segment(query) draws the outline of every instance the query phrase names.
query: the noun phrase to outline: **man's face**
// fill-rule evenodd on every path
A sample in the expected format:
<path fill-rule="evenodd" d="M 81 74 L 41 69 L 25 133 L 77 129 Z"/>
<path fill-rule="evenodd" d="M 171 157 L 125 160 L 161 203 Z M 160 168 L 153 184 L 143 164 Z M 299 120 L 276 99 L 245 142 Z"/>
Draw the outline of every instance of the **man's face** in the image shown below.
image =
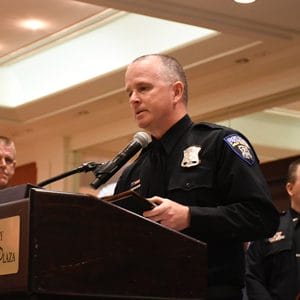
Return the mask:
<path fill-rule="evenodd" d="M 292 185 L 292 183 L 288 183 L 287 186 L 287 190 L 289 194 L 290 198 L 291 196 L 292 207 L 300 207 L 300 165 L 298 165 L 295 175 L 296 180 L 295 181 Z"/>
<path fill-rule="evenodd" d="M 8 146 L 0 142 L 0 189 L 5 187 L 8 185 L 9 181 L 12 177 L 14 175 L 16 163 L 15 158 L 15 150 L 13 145 Z"/>
<path fill-rule="evenodd" d="M 159 58 L 155 57 L 148 57 L 147 59 L 135 62 L 128 67 L 125 77 L 125 82 L 126 90 L 129 96 L 129 102 L 135 118 L 139 127 L 148 130 L 153 134 L 160 129 L 168 128 L 173 117 L 174 105 L 174 85 L 165 78 L 161 71 L 161 63 Z"/>

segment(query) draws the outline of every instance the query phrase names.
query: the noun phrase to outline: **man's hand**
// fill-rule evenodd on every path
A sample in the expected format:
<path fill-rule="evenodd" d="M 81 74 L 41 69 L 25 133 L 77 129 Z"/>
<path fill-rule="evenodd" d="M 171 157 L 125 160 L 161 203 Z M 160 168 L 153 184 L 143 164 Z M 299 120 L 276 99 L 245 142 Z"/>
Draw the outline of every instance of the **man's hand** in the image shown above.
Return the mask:
<path fill-rule="evenodd" d="M 146 198 L 150 201 L 156 204 L 157 206 L 151 210 L 143 212 L 143 216 L 148 218 L 172 229 L 180 231 L 190 226 L 190 211 L 188 206 L 185 206 L 165 198 L 157 197 L 159 196 L 155 196 L 151 198 Z"/>

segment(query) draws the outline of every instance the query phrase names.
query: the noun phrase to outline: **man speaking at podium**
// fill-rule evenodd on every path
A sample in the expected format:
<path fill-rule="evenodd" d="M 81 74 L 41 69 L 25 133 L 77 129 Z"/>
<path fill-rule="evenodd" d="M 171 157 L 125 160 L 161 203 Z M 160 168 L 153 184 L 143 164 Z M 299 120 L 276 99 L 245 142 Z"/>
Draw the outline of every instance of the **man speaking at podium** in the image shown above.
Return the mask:
<path fill-rule="evenodd" d="M 140 57 L 129 64 L 125 76 L 125 84 L 129 99 L 129 103 L 138 126 L 151 133 L 152 141 L 141 153 L 137 160 L 124 171 L 117 184 L 115 194 L 139 186 L 139 193 L 156 204 L 154 209 L 144 212 L 144 216 L 172 229 L 177 230 L 207 243 L 208 251 L 208 299 L 241 300 L 244 280 L 244 257 L 243 242 L 271 236 L 275 233 L 278 223 L 278 213 L 272 203 L 266 183 L 260 170 L 257 157 L 248 140 L 240 133 L 231 129 L 208 123 L 193 123 L 187 113 L 188 89 L 186 77 L 181 65 L 174 58 L 164 55 L 153 54 Z"/>

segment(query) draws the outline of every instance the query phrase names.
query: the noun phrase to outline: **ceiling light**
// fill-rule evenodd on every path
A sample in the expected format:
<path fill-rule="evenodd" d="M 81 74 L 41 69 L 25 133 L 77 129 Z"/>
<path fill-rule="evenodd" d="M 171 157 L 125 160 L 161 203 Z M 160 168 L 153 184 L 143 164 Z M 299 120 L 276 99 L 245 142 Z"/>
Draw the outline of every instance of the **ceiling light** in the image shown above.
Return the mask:
<path fill-rule="evenodd" d="M 21 22 L 21 26 L 28 29 L 35 30 L 41 29 L 45 27 L 46 25 L 46 23 L 40 20 L 36 19 L 29 19 L 25 20 Z"/>
<path fill-rule="evenodd" d="M 257 0 L 233 0 L 238 3 L 247 4 L 255 2 Z"/>

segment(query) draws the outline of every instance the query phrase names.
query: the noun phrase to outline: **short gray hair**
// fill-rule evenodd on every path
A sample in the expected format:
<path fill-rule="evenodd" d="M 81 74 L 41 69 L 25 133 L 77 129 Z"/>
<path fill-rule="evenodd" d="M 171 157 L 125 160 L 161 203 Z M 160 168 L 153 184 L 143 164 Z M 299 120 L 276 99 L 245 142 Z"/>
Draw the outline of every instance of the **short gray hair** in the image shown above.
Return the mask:
<path fill-rule="evenodd" d="M 297 169 L 300 164 L 300 158 L 297 159 L 291 163 L 290 164 L 288 168 L 287 181 L 287 183 L 291 183 L 294 184 L 296 180 L 296 173 Z"/>
<path fill-rule="evenodd" d="M 186 105 L 188 101 L 188 84 L 185 72 L 183 69 L 182 65 L 178 62 L 178 60 L 171 56 L 163 54 L 149 54 L 138 57 L 132 63 L 146 59 L 152 56 L 160 58 L 163 68 L 164 66 L 164 71 L 168 78 L 172 81 L 180 81 L 182 82 L 184 86 L 183 97 L 183 101 Z"/>
<path fill-rule="evenodd" d="M 9 147 L 10 145 L 14 150 L 14 156 L 16 156 L 16 150 L 15 145 L 13 141 L 13 140 L 6 136 L 0 136 L 0 143 L 4 144 L 4 145 Z"/>

